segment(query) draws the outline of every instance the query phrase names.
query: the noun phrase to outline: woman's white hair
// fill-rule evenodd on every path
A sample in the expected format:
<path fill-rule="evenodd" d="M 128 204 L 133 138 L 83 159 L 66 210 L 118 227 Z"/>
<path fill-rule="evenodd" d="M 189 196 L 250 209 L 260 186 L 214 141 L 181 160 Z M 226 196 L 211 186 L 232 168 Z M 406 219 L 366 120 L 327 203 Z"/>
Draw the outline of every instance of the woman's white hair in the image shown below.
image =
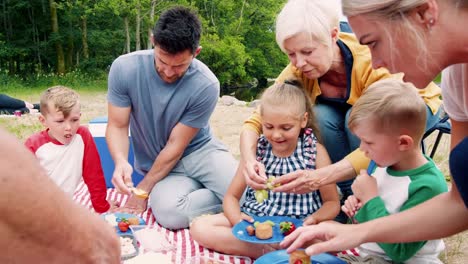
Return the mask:
<path fill-rule="evenodd" d="M 339 0 L 289 0 L 285 5 L 276 18 L 276 40 L 278 45 L 284 53 L 284 41 L 300 33 L 306 33 L 310 34 L 311 38 L 329 47 L 331 46 L 332 42 L 331 35 L 331 31 L 334 27 L 339 28 L 339 20 L 341 15 L 340 8 L 340 4 Z"/>

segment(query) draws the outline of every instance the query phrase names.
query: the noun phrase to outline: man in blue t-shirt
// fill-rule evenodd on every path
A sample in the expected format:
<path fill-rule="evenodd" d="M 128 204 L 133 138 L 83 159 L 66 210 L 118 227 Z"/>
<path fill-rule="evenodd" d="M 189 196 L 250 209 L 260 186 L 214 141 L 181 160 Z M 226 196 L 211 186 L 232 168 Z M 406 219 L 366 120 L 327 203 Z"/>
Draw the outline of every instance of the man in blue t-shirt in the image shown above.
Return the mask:
<path fill-rule="evenodd" d="M 146 209 L 148 197 L 150 205 L 158 223 L 169 229 L 188 228 L 190 216 L 216 205 L 220 205 L 237 167 L 237 162 L 224 145 L 212 135 L 209 126 L 209 119 L 216 105 L 219 95 L 219 81 L 206 65 L 195 58 L 201 51 L 199 44 L 202 24 L 196 14 L 184 7 L 174 7 L 162 13 L 153 30 L 152 40 L 154 49 L 135 52 L 121 56 L 114 61 L 110 70 L 108 81 L 108 123 L 106 137 L 115 166 L 112 182 L 118 190 L 131 195 L 122 211 L 133 213 L 140 213 Z M 129 145 L 128 134 L 129 126 L 135 154 L 135 170 L 146 176 L 134 189 L 131 179 L 132 167 L 127 160 Z"/>

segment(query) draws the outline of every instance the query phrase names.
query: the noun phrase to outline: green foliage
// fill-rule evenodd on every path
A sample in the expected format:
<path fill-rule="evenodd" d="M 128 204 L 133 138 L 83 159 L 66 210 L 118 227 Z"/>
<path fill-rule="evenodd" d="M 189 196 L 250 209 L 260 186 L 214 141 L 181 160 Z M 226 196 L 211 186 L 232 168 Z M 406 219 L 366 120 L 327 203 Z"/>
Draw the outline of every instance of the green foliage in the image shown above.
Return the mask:
<path fill-rule="evenodd" d="M 20 84 L 46 86 L 59 82 L 53 78 L 57 68 L 56 44 L 61 44 L 64 51 L 67 74 L 60 81 L 65 81 L 72 86 L 76 85 L 71 76 L 78 72 L 81 78 L 90 74 L 94 76 L 96 72 L 102 73 L 107 71 L 113 60 L 126 52 L 127 40 L 133 52 L 137 38 L 142 40 L 141 47 L 145 49 L 148 36 L 148 29 L 152 28 L 160 13 L 169 6 L 178 5 L 190 6 L 198 12 L 203 24 L 202 46 L 203 50 L 199 58 L 213 70 L 220 80 L 222 86 L 232 88 L 249 86 L 253 81 L 264 85 L 267 78 L 274 78 L 287 65 L 287 59 L 276 45 L 274 33 L 274 23 L 276 15 L 286 0 L 241 0 L 237 1 L 215 0 L 157 0 L 153 21 L 150 17 L 152 0 L 102 0 L 98 1 L 78 0 L 56 0 L 59 33 L 52 33 L 50 10 L 48 1 L 15 0 L 6 2 L 0 12 L 0 18 L 4 26 L 0 36 L 0 83 L 8 82 L 16 85 L 17 80 L 22 80 Z M 136 36 L 137 6 L 141 7 L 140 35 Z M 84 58 L 84 42 L 88 48 L 89 58 Z M 11 76 L 14 80 L 5 80 L 5 75 Z M 83 32 L 86 32 L 86 39 L 83 39 Z"/>

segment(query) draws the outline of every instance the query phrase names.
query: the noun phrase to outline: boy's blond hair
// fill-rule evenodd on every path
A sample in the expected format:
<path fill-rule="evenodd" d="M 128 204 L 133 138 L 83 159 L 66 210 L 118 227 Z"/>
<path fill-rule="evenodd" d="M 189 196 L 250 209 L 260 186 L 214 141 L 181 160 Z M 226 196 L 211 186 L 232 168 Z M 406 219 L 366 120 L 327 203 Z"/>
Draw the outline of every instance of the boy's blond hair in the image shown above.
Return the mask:
<path fill-rule="evenodd" d="M 385 133 L 386 131 L 404 134 L 411 136 L 415 142 L 420 142 L 425 131 L 426 121 L 426 105 L 417 92 L 415 87 L 410 83 L 406 83 L 399 79 L 395 78 L 389 78 L 378 81 L 369 86 L 353 107 L 349 117 L 348 126 L 352 130 L 359 125 L 367 125 L 366 122 L 372 122 L 372 125 L 381 132 Z"/>
<path fill-rule="evenodd" d="M 65 118 L 67 118 L 71 111 L 79 102 L 79 95 L 73 90 L 67 87 L 63 86 L 53 86 L 44 91 L 41 96 L 40 101 L 40 109 L 43 116 L 47 115 L 49 111 L 49 106 L 56 110 L 62 112 Z"/>

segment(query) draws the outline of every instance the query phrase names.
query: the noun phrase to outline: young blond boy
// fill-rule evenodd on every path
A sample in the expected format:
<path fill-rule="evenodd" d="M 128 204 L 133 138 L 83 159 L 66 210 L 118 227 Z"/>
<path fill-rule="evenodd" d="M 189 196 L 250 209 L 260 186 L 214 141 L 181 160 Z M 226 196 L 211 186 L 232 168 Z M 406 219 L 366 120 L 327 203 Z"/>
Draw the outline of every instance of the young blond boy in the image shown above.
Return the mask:
<path fill-rule="evenodd" d="M 108 211 L 110 206 L 106 199 L 107 190 L 98 152 L 92 136 L 87 127 L 80 125 L 81 109 L 79 99 L 79 95 L 73 90 L 63 86 L 55 86 L 47 89 L 41 96 L 40 103 L 41 114 L 39 119 L 46 129 L 31 136 L 26 140 L 25 144 L 36 156 L 41 164 L 46 170 L 50 178 L 65 192 L 72 196 L 79 182 L 83 179 L 89 190 L 92 204 L 96 212 L 101 213 Z"/>
<path fill-rule="evenodd" d="M 372 84 L 354 106 L 350 115 L 348 126 L 361 139 L 360 148 L 377 166 L 370 172 L 372 176 L 362 173 L 356 179 L 352 186 L 354 194 L 348 198 L 342 208 L 345 213 L 356 221 L 361 223 L 406 210 L 439 194 L 447 191 L 447 186 L 443 175 L 432 160 L 422 153 L 420 143 L 425 130 L 426 116 L 426 106 L 412 85 L 397 79 L 386 79 Z M 366 243 L 359 246 L 360 256 L 372 258 L 376 264 L 385 261 L 391 261 L 399 263 L 441 263 L 437 256 L 444 248 L 443 240 L 432 240 L 407 243 Z"/>

